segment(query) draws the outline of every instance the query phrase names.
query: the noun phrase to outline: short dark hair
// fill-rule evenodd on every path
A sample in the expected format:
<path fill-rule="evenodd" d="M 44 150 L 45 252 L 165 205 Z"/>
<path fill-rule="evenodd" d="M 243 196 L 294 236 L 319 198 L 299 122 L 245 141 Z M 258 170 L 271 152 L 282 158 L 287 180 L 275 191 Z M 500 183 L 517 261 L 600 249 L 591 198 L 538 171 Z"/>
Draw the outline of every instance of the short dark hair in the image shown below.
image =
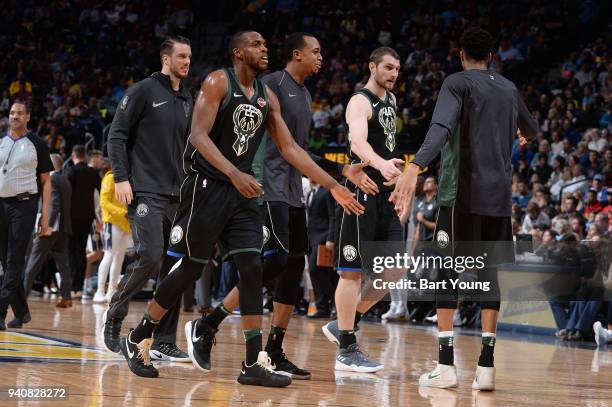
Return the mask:
<path fill-rule="evenodd" d="M 460 41 L 461 48 L 465 53 L 467 58 L 477 61 L 487 61 L 489 54 L 493 48 L 493 38 L 489 32 L 479 27 L 473 27 L 466 30 L 461 36 Z"/>
<path fill-rule="evenodd" d="M 16 99 L 12 104 L 12 105 L 19 104 L 24 106 L 25 108 L 26 113 L 29 114 L 31 113 L 30 104 L 29 106 L 28 102 L 23 99 Z"/>
<path fill-rule="evenodd" d="M 235 48 L 239 48 L 243 43 L 245 40 L 243 35 L 250 32 L 254 32 L 254 30 L 244 30 L 236 33 L 231 37 L 229 42 L 228 49 L 230 56 L 230 57 L 233 61 L 234 56 L 233 51 Z"/>
<path fill-rule="evenodd" d="M 88 152 L 88 157 L 91 158 L 95 156 L 103 156 L 103 152 L 100 150 L 94 149 Z"/>
<path fill-rule="evenodd" d="M 78 144 L 73 147 L 72 152 L 79 160 L 84 160 L 86 157 L 86 150 L 83 144 Z"/>
<path fill-rule="evenodd" d="M 285 63 L 291 61 L 293 57 L 293 50 L 302 50 L 306 45 L 305 37 L 311 37 L 316 38 L 313 34 L 302 32 L 295 32 L 288 35 L 283 44 L 283 55 L 285 59 Z"/>
<path fill-rule="evenodd" d="M 173 37 L 168 37 L 164 40 L 160 46 L 160 59 L 165 55 L 171 55 L 173 51 L 174 44 L 177 43 L 185 44 L 191 46 L 190 40 L 185 37 L 181 36 L 171 36 Z"/>
<path fill-rule="evenodd" d="M 382 60 L 385 55 L 389 55 L 398 60 L 400 59 L 399 55 L 393 48 L 384 46 L 383 47 L 379 47 L 373 50 L 371 54 L 370 55 L 369 62 L 374 62 L 377 66 Z"/>

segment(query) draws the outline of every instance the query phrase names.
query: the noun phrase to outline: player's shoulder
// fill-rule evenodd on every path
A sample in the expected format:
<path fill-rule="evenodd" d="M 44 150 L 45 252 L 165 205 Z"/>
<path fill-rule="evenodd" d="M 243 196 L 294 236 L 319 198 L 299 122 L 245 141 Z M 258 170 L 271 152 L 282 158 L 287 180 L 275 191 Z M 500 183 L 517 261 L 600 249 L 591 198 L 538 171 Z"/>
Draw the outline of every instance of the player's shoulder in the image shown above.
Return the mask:
<path fill-rule="evenodd" d="M 272 72 L 264 75 L 259 79 L 265 84 L 272 88 L 281 86 L 285 78 L 286 73 L 283 69 L 278 71 Z"/>
<path fill-rule="evenodd" d="M 456 72 L 451 74 L 446 77 L 443 82 L 443 85 L 453 87 L 464 86 L 472 83 L 473 82 L 471 77 L 472 73 L 467 70 Z"/>
<path fill-rule="evenodd" d="M 227 91 L 229 82 L 229 74 L 226 68 L 220 68 L 210 72 L 208 75 L 207 75 L 202 83 L 203 88 L 204 87 L 218 89 Z"/>

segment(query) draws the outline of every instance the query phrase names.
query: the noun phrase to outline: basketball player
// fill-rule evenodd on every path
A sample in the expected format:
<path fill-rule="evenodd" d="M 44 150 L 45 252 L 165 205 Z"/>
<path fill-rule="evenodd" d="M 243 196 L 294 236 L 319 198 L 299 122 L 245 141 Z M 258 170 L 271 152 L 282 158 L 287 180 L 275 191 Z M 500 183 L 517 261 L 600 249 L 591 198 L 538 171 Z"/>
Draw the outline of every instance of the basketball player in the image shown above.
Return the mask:
<path fill-rule="evenodd" d="M 267 284 L 276 278 L 274 286 L 274 310 L 271 327 L 265 349 L 278 372 L 282 372 L 294 379 L 310 379 L 310 372 L 299 368 L 288 360 L 281 346 L 298 296 L 299 285 L 305 265 L 304 255 L 308 253 L 308 242 L 305 210 L 303 200 L 301 173 L 284 160 L 276 145 L 265 138 L 260 148 L 265 148 L 263 163 L 263 185 L 264 189 L 262 213 L 264 224 L 263 283 Z M 319 71 L 322 61 L 321 47 L 314 35 L 298 32 L 288 36 L 284 44 L 284 54 L 288 61 L 285 69 L 265 76 L 262 80 L 277 96 L 282 107 L 282 116 L 297 144 L 304 149 L 307 144 L 312 120 L 311 107 L 311 96 L 304 84 L 305 79 Z M 210 367 L 210 352 L 215 334 L 219 325 L 239 303 L 239 290 L 236 286 L 215 310 L 200 323 L 205 326 L 201 341 L 206 345 L 201 351 Z M 342 166 L 311 154 L 314 161 L 329 172 L 344 175 L 366 192 L 373 194 L 378 192 L 377 186 L 362 170 L 364 164 Z"/>
<path fill-rule="evenodd" d="M 501 242 L 494 254 L 488 253 L 486 267 L 479 272 L 479 277 L 491 282 L 494 291 L 489 299 L 481 301 L 482 337 L 482 348 L 472 388 L 478 390 L 494 390 L 494 351 L 497 318 L 500 304 L 496 264 L 515 260 L 513 252 L 500 246 L 512 240 L 511 219 L 511 149 L 518 126 L 521 143 L 535 138 L 538 126 L 536 121 L 529 113 L 514 84 L 495 71 L 488 69 L 493 41 L 489 33 L 479 28 L 471 28 L 462 34 L 460 56 L 464 71 L 448 76 L 442 86 L 426 139 L 407 170 L 398 178 L 391 198 L 401 218 L 408 215 L 418 172 L 432 161 L 442 149 L 438 202 L 440 207 L 433 239 L 441 249 L 451 243 L 486 241 Z M 457 304 L 457 292 L 449 289 L 436 291 L 439 351 L 438 366 L 431 372 L 420 376 L 419 385 L 442 388 L 456 387 L 458 383 L 453 350 L 453 317 Z M 470 253 L 479 256 L 484 253 Z"/>
<path fill-rule="evenodd" d="M 360 350 L 355 338 L 355 323 L 359 321 L 361 314 L 369 309 L 377 301 L 360 300 L 360 290 L 363 268 L 361 256 L 359 250 L 361 242 L 370 241 L 403 241 L 403 233 L 400 221 L 389 199 L 391 188 L 383 184 L 392 180 L 401 173 L 397 166 L 403 164 L 403 160 L 393 157 L 397 154 L 395 141 L 396 123 L 396 98 L 391 92 L 399 73 L 400 65 L 399 56 L 396 51 L 388 47 L 379 47 L 372 52 L 369 63 L 370 77 L 365 87 L 359 90 L 351 97 L 346 110 L 346 120 L 348 127 L 348 154 L 351 162 L 369 162 L 372 168 L 365 168 L 366 173 L 377 183 L 380 194 L 373 196 L 361 192 L 351 183 L 346 183 L 350 190 L 356 193 L 358 202 L 363 203 L 365 210 L 364 215 L 337 214 L 336 269 L 341 276 L 335 293 L 335 300 L 338 318 L 323 327 L 326 337 L 340 346 L 335 365 L 336 370 L 360 372 L 375 372 L 382 369 L 383 365 L 368 359 Z"/>
<path fill-rule="evenodd" d="M 261 253 L 262 243 L 262 225 L 255 198 L 264 193 L 261 185 L 249 174 L 254 156 L 266 129 L 279 148 L 283 157 L 312 179 L 325 185 L 343 208 L 351 213 L 363 213 L 363 207 L 353 198 L 353 194 L 316 165 L 304 150 L 299 147 L 291 137 L 282 118 L 277 96 L 255 76 L 268 67 L 266 42 L 258 32 L 247 31 L 235 34 L 229 43 L 234 68 L 218 70 L 210 74 L 204 82 L 193 112 L 192 131 L 185 154 L 185 177 L 181 190 L 181 201 L 171 233 L 168 254 L 181 259 L 159 286 L 140 324 L 121 341 L 121 349 L 132 372 L 142 377 L 156 377 L 159 373 L 150 363 L 148 354 L 154 327 L 185 289 L 201 275 L 203 265 L 209 261 L 217 241 L 222 242 L 235 262 L 240 274 L 240 305 L 247 353 L 238 380 L 241 384 L 283 387 L 291 384 L 291 378 L 275 372 L 266 351 L 262 351 L 261 315 L 263 306 Z M 186 326 L 189 353 L 193 360 L 201 360 L 198 355 L 201 332 L 196 321 Z M 210 370 L 203 364 L 195 363 L 201 370 Z"/>

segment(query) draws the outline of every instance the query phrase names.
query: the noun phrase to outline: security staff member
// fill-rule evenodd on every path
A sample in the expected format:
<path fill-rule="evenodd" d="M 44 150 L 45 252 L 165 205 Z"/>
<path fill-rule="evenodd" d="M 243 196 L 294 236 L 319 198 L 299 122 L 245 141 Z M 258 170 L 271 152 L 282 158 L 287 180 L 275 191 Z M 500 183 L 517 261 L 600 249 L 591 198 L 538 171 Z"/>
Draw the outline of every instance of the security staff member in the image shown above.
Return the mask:
<path fill-rule="evenodd" d="M 190 127 L 190 118 L 193 104 L 191 95 L 180 81 L 188 76 L 191 54 L 190 41 L 182 36 L 165 40 L 160 47 L 162 70 L 130 87 L 118 107 L 109 133 L 108 150 L 115 178 L 115 193 L 118 201 L 128 205 L 128 218 L 131 224 L 134 244 L 137 252 L 137 260 L 129 265 L 105 314 L 104 343 L 108 351 L 119 352 L 119 337 L 122 321 L 128 313 L 129 300 L 138 293 L 151 277 L 165 277 L 171 265 L 163 261 L 172 220 L 178 205 L 180 184 L 183 178 L 182 156 Z M 176 347 L 176 330 L 180 308 L 178 303 L 168 312 L 155 331 L 155 342 L 150 353 L 153 359 L 189 362 L 189 355 Z"/>
<path fill-rule="evenodd" d="M 33 133 L 28 131 L 27 127 L 30 117 L 28 108 L 24 102 L 17 101 L 11 107 L 9 115 L 9 130 L 6 136 L 0 139 L 0 261 L 5 272 L 0 291 L 0 330 L 6 330 L 5 320 L 9 304 L 12 308 L 15 318 L 7 324 L 11 328 L 18 328 L 31 320 L 23 284 L 23 277 L 25 254 L 35 222 L 38 209 L 39 188 L 42 188 L 42 212 L 39 235 L 48 236 L 51 232 L 49 228 L 49 206 L 51 195 L 51 186 L 49 174 L 54 168 L 46 144 Z"/>

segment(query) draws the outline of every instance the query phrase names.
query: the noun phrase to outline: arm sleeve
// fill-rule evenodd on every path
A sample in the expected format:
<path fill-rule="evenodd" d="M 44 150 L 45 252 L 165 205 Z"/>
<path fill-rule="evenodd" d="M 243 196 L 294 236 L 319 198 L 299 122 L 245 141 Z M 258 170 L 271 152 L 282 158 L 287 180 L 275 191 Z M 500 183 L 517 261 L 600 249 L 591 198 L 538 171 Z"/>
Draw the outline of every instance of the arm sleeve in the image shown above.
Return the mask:
<path fill-rule="evenodd" d="M 127 142 L 131 135 L 130 130 L 139 119 L 145 107 L 147 98 L 147 91 L 142 80 L 129 88 L 119 105 L 117 109 L 109 132 L 109 136 L 107 146 L 116 182 L 122 182 L 129 179 L 129 162 L 127 150 Z"/>
<path fill-rule="evenodd" d="M 518 127 L 525 138 L 530 141 L 534 140 L 536 138 L 538 130 L 538 123 L 536 119 L 531 115 L 524 101 L 520 95 L 517 89 L 518 105 Z"/>
<path fill-rule="evenodd" d="M 453 132 L 459 121 L 463 105 L 463 99 L 467 86 L 465 81 L 461 76 L 455 75 L 451 75 L 443 83 L 433 114 L 431 124 L 423 144 L 417 153 L 413 162 L 423 168 L 427 166 L 441 151 L 449 136 Z"/>
<path fill-rule="evenodd" d="M 30 133 L 29 139 L 33 143 L 36 150 L 37 156 L 37 163 L 36 174 L 47 173 L 53 171 L 54 167 L 50 157 L 50 152 L 47 146 L 42 139 L 39 138 L 32 133 Z"/>

